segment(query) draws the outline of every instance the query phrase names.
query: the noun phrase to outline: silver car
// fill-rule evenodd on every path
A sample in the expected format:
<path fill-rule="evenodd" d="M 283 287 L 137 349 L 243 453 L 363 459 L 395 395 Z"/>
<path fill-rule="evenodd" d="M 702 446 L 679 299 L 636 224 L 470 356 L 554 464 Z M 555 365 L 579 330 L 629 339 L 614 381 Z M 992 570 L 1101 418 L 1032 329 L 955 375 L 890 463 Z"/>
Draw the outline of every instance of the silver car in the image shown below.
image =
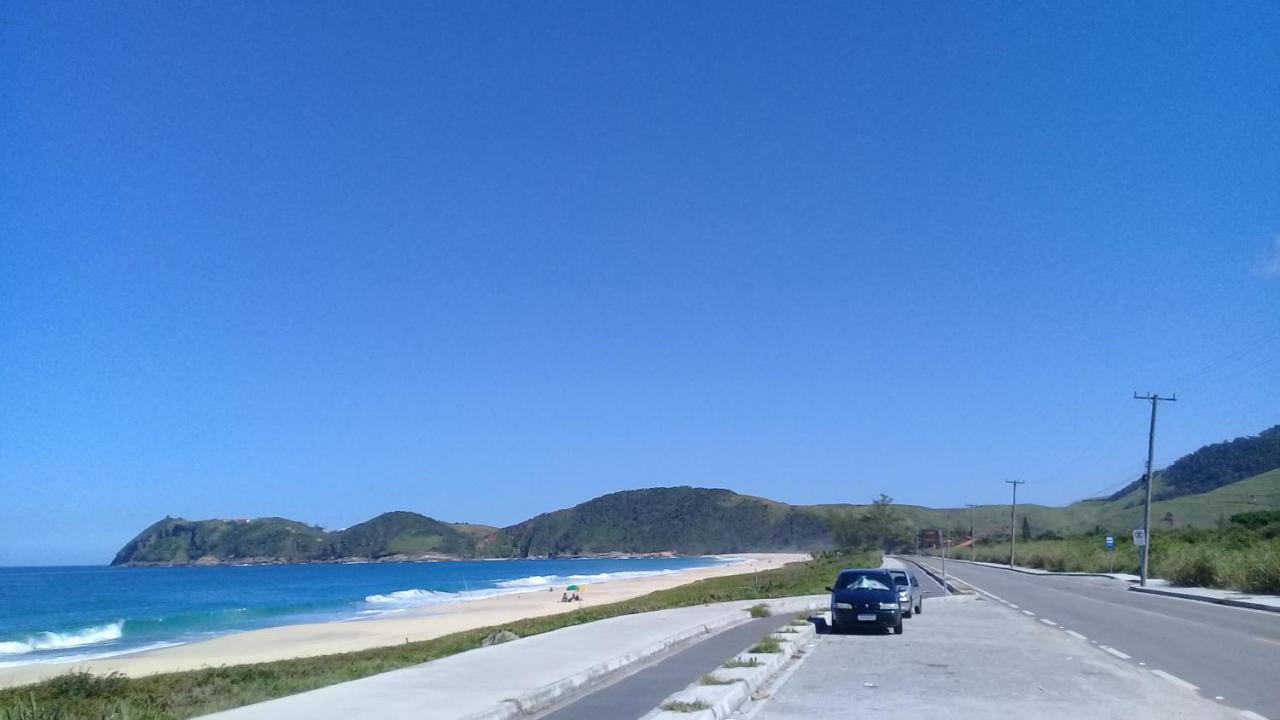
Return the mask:
<path fill-rule="evenodd" d="M 907 570 L 891 569 L 890 573 L 894 579 L 903 617 L 910 618 L 915 613 L 921 613 L 923 593 L 918 580 L 914 574 Z"/>

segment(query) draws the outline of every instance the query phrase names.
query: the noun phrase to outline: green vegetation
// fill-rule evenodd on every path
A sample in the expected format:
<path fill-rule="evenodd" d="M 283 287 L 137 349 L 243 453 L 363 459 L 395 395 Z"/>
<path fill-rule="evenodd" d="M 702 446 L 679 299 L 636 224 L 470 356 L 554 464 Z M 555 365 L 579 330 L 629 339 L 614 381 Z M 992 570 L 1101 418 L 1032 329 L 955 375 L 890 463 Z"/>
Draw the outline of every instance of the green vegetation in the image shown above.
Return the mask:
<path fill-rule="evenodd" d="M 262 518 L 250 520 L 213 520 L 191 521 L 179 518 L 166 518 L 150 526 L 122 548 L 113 561 L 112 565 L 145 564 L 187 564 L 213 562 L 324 562 L 349 558 L 372 559 L 400 558 L 407 559 L 425 556 L 469 557 L 474 555 L 480 526 L 467 526 L 466 533 L 451 525 L 411 512 L 389 512 L 345 530 L 332 532 L 282 518 Z"/>
<path fill-rule="evenodd" d="M 699 680 L 699 684 L 705 686 L 729 685 L 737 681 L 730 679 L 723 679 L 709 674 L 707 675 L 703 675 Z"/>
<path fill-rule="evenodd" d="M 781 647 L 779 641 L 775 638 L 771 636 L 766 636 L 748 650 L 749 653 L 756 654 L 762 654 L 777 653 L 781 652 Z"/>
<path fill-rule="evenodd" d="M 626 491 L 606 495 L 570 508 L 544 514 L 500 531 L 481 551 L 491 556 L 533 556 L 623 552 L 646 552 L 668 550 L 689 554 L 798 549 L 807 550 L 828 546 L 829 530 L 821 518 L 814 513 L 782 503 L 734 493 L 728 490 L 682 487 Z"/>
<path fill-rule="evenodd" d="M 1280 467 L 1280 424 L 1255 435 L 1207 445 L 1181 458 L 1157 474 L 1162 486 L 1155 492 L 1155 499 L 1161 500 L 1209 492 L 1218 488 Z M 1141 478 L 1109 498 L 1115 501 L 1143 487 Z"/>
<path fill-rule="evenodd" d="M 893 505 L 893 499 L 883 493 L 876 498 L 865 512 L 859 514 L 849 513 L 837 513 L 829 515 L 828 521 L 832 530 L 832 537 L 837 547 L 847 548 L 876 547 L 888 552 L 900 550 L 914 544 L 914 533 L 904 518 Z"/>
<path fill-rule="evenodd" d="M 764 603 L 758 603 L 747 609 L 752 618 L 759 618 L 770 617 L 772 613 L 768 605 Z"/>
<path fill-rule="evenodd" d="M 665 703 L 660 707 L 664 710 L 672 712 L 689 713 L 702 711 L 710 708 L 711 706 L 704 702 L 699 700 L 693 701 L 676 701 Z"/>
<path fill-rule="evenodd" d="M 1211 587 L 1261 593 L 1280 593 L 1280 511 L 1255 511 L 1233 515 L 1221 528 L 1188 528 L 1153 532 L 1150 568 L 1151 576 L 1163 578 L 1180 585 Z M 1108 572 L 1112 563 L 1100 533 L 1057 539 L 1040 539 L 1018 544 L 1015 556 L 1018 565 L 1056 571 Z M 1138 573 L 1138 550 L 1124 534 L 1118 537 L 1113 566 L 1116 572 Z M 1004 563 L 1008 561 L 1008 544 L 985 541 L 977 544 L 974 554 L 979 561 Z M 968 557 L 963 550 L 957 556 Z"/>
<path fill-rule="evenodd" d="M 723 667 L 727 669 L 754 667 L 760 666 L 757 658 L 734 658 L 723 663 Z"/>
<path fill-rule="evenodd" d="M 877 554 L 851 555 L 824 553 L 812 560 L 758 573 L 755 584 L 743 584 L 741 575 L 706 579 L 618 603 L 577 609 L 572 612 L 524 620 L 501 627 L 480 628 L 425 641 L 349 653 L 140 677 L 96 676 L 81 673 L 65 675 L 34 685 L 0 690 L 0 720 L 57 720 L 68 718 L 91 720 L 154 720 L 191 717 L 287 695 L 413 665 L 480 647 L 484 639 L 504 629 L 524 637 L 601 619 L 640 612 L 734 600 L 752 600 L 821 593 L 842 567 L 879 565 Z"/>
<path fill-rule="evenodd" d="M 1121 535 L 1140 525 L 1145 488 L 1136 482 L 1110 498 L 1083 500 L 1061 508 L 1020 503 L 1018 523 L 1011 527 L 1007 504 L 947 509 L 896 505 L 884 494 L 867 505 L 838 504 L 795 506 L 720 489 L 681 487 L 654 488 L 613 493 L 505 528 L 445 523 L 410 512 L 388 513 L 346 530 L 333 532 L 281 518 L 191 521 L 167 517 L 144 531 L 121 550 L 112 564 L 188 564 L 206 562 L 327 562 L 345 558 L 410 559 L 426 556 L 461 557 L 522 557 L 659 552 L 690 554 L 867 547 L 898 551 L 913 546 L 917 529 L 941 528 L 952 538 L 968 536 L 971 522 L 976 537 L 1006 541 L 1011 532 L 1042 539 L 1109 530 Z M 1280 509 L 1280 425 L 1253 436 L 1202 447 L 1155 474 L 1153 515 L 1162 530 L 1210 526 L 1222 518 L 1246 511 Z"/>

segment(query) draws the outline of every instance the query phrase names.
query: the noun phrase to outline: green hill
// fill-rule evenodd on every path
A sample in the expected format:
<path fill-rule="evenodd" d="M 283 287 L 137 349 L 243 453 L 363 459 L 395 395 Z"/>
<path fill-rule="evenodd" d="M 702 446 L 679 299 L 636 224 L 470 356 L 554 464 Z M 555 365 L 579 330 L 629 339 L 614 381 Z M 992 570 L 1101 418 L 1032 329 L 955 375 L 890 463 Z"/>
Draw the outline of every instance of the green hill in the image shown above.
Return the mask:
<path fill-rule="evenodd" d="M 606 495 L 567 509 L 546 513 L 500 531 L 481 551 L 494 555 L 518 557 L 619 552 L 628 553 L 672 551 L 687 554 L 821 548 L 828 542 L 829 531 L 822 519 L 810 511 L 769 500 L 737 494 L 727 490 L 684 487 L 672 487 L 625 491 Z"/>
<path fill-rule="evenodd" d="M 1254 435 L 1207 445 L 1179 459 L 1166 468 L 1156 473 L 1158 480 L 1155 495 L 1156 499 L 1170 499 L 1187 495 L 1206 493 L 1224 486 L 1280 467 L 1280 424 Z M 1111 496 L 1110 500 L 1119 499 L 1142 487 L 1143 480 L 1139 479 Z"/>
<path fill-rule="evenodd" d="M 390 512 L 344 530 L 329 532 L 316 527 L 281 518 L 262 518 L 250 520 L 208 520 L 192 521 L 180 518 L 166 518 L 150 526 L 124 546 L 112 561 L 112 565 L 170 565 L 271 562 L 329 562 L 347 559 L 409 559 L 425 557 L 469 557 L 474 555 L 477 533 L 463 532 L 450 525 L 412 512 Z"/>
<path fill-rule="evenodd" d="M 331 531 L 281 518 L 193 521 L 168 517 L 145 530 L 123 547 L 111 564 L 182 564 L 258 562 L 329 562 L 347 559 L 402 560 L 425 558 L 514 557 L 662 552 L 689 554 L 823 549 L 831 546 L 831 524 L 868 512 L 869 505 L 836 504 L 797 506 L 720 489 L 683 487 L 641 489 L 612 493 L 569 508 L 546 513 L 506 528 L 442 522 L 412 512 L 390 512 L 341 531 Z M 1280 508 L 1280 425 L 1254 436 L 1205 446 L 1156 474 L 1152 519 L 1157 528 L 1211 527 L 1240 512 Z M 1066 535 L 1100 531 L 1123 534 L 1141 525 L 1145 489 L 1138 483 L 1110 497 L 1083 500 L 1064 507 L 1019 504 L 1016 527 L 1011 528 L 1008 504 L 942 509 L 905 505 L 892 506 L 910 530 L 939 527 L 952 536 L 968 535 L 971 522 L 977 537 L 995 537 L 1021 530 L 1024 517 L 1032 536 Z"/>

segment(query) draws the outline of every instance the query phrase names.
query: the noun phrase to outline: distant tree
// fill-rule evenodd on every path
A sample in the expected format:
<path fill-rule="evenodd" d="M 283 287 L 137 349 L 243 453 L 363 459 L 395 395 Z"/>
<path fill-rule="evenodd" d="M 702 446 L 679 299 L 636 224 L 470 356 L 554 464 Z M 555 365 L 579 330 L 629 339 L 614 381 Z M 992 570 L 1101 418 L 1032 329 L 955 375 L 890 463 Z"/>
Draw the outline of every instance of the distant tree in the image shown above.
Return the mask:
<path fill-rule="evenodd" d="M 1031 540 L 1031 530 L 1028 516 L 1024 515 L 1021 528 L 1021 539 L 1026 540 Z"/>
<path fill-rule="evenodd" d="M 909 546 L 913 541 L 905 520 L 893 506 L 893 499 L 882 493 L 879 497 L 873 500 L 871 506 L 862 514 L 851 513 L 833 518 L 831 522 L 832 537 L 838 546 L 847 549 L 877 548 L 886 551 L 898 550 Z"/>

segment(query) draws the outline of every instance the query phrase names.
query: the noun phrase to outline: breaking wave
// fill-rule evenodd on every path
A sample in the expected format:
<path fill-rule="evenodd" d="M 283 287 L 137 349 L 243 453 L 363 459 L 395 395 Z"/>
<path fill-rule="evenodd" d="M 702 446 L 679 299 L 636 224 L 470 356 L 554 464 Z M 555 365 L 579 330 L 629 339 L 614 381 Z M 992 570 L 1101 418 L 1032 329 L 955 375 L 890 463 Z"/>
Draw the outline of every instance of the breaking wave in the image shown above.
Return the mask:
<path fill-rule="evenodd" d="M 120 620 L 113 623 L 92 627 L 77 631 L 61 633 L 57 632 L 44 632 L 29 636 L 25 640 L 15 641 L 0 641 L 0 657 L 8 655 L 24 655 L 32 652 L 82 647 L 117 641 L 123 636 L 124 620 Z"/>

